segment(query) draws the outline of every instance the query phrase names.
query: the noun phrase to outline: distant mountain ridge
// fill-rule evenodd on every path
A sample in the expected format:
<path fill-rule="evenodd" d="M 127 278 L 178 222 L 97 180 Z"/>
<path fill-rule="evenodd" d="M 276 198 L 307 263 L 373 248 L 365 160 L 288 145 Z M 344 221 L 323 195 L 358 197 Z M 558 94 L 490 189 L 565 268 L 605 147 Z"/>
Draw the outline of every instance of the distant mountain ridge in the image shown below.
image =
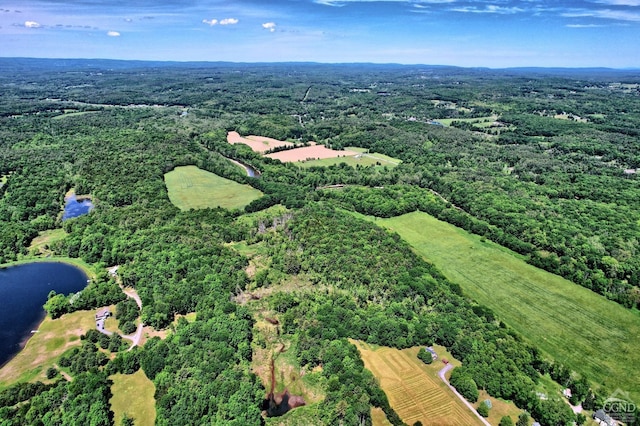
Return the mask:
<path fill-rule="evenodd" d="M 309 62 L 236 62 L 214 61 L 193 61 L 189 62 L 101 59 L 78 59 L 70 58 L 66 59 L 46 58 L 0 57 L 0 71 L 44 68 L 60 70 L 68 69 L 79 70 L 77 68 L 102 70 L 106 69 L 117 70 L 140 68 L 154 68 L 165 67 L 188 68 L 229 67 L 245 66 L 250 67 L 306 66 L 321 67 L 343 67 L 358 68 L 362 67 L 384 69 L 396 68 L 417 69 L 424 68 L 442 71 L 447 69 L 471 72 L 540 74 L 545 75 L 580 76 L 609 75 L 613 74 L 618 75 L 626 74 L 635 75 L 640 74 L 640 68 L 629 68 L 623 69 L 603 67 L 573 68 L 551 67 L 521 67 L 499 68 L 477 67 L 464 67 L 448 65 L 413 64 L 409 65 L 393 63 L 331 63 Z"/>

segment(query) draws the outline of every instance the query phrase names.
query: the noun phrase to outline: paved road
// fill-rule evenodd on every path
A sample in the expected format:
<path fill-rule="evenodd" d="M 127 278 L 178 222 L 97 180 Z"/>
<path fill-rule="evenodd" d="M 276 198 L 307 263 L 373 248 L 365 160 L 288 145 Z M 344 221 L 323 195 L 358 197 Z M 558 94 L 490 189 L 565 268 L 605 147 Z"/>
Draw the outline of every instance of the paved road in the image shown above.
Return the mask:
<path fill-rule="evenodd" d="M 491 424 L 484 418 L 478 414 L 474 406 L 470 403 L 451 385 L 449 383 L 446 379 L 445 374 L 454 367 L 448 363 L 444 368 L 440 370 L 438 374 L 441 379 L 454 393 L 478 418 L 483 424 L 487 426 L 491 426 Z"/>

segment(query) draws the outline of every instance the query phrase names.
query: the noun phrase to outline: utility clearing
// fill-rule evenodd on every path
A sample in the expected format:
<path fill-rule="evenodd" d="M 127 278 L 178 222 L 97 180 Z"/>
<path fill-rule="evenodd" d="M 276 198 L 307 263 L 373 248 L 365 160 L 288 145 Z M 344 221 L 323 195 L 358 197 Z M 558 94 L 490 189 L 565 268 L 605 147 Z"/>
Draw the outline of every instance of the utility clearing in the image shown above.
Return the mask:
<path fill-rule="evenodd" d="M 460 285 L 466 294 L 494 311 L 498 317 L 551 358 L 586 376 L 596 386 L 603 384 L 610 393 L 618 389 L 628 392 L 633 400 L 640 401 L 640 318 L 638 314 L 572 282 L 528 264 L 518 255 L 503 247 L 421 212 L 414 212 L 389 219 L 378 219 L 374 222 L 395 231 L 421 255 L 441 270 L 448 279 Z"/>

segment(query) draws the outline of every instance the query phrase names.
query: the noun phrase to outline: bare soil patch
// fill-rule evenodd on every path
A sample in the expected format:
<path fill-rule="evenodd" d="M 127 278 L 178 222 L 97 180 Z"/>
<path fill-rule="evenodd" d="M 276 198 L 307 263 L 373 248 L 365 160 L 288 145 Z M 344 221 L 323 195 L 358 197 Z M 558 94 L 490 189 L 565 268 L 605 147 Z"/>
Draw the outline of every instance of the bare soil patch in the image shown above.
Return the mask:
<path fill-rule="evenodd" d="M 227 140 L 230 144 L 244 144 L 250 147 L 254 152 L 262 153 L 275 148 L 285 146 L 293 146 L 293 142 L 281 141 L 272 138 L 256 136 L 241 137 L 238 132 L 233 131 L 228 133 Z"/>
<path fill-rule="evenodd" d="M 352 151 L 342 150 L 344 151 L 339 151 L 327 148 L 323 145 L 315 145 L 311 146 L 282 151 L 266 155 L 266 157 L 279 160 L 283 162 L 290 162 L 311 160 L 344 157 L 349 157 L 358 155 L 359 153 Z"/>

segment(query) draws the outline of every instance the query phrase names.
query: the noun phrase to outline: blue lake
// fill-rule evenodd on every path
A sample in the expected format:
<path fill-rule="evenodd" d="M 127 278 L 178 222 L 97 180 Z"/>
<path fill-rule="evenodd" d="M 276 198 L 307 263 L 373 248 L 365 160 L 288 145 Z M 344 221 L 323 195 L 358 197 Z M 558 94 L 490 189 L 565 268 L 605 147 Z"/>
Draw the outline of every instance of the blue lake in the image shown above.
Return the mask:
<path fill-rule="evenodd" d="M 8 360 L 18 352 L 45 316 L 43 306 L 51 289 L 63 294 L 75 293 L 83 289 L 87 283 L 87 277 L 82 270 L 64 263 L 44 262 L 12 266 L 0 270 L 0 366 L 5 364 Z"/>
<path fill-rule="evenodd" d="M 76 194 L 71 194 L 65 198 L 65 205 L 64 209 L 63 220 L 73 218 L 89 213 L 93 206 L 92 202 L 88 199 L 84 199 L 78 200 Z"/>

